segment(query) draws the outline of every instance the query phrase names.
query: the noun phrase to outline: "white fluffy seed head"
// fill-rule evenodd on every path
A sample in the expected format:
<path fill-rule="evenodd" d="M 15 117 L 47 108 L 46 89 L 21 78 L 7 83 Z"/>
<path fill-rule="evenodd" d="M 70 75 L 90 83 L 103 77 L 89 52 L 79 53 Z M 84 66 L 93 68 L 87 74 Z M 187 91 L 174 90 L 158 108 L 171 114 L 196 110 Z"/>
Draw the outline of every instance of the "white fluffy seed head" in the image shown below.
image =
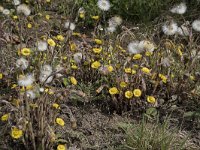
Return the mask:
<path fill-rule="evenodd" d="M 153 43 L 149 41 L 145 40 L 143 40 L 139 42 L 139 48 L 145 51 L 152 52 L 154 51 L 155 47 Z"/>
<path fill-rule="evenodd" d="M 27 69 L 29 64 L 28 60 L 26 60 L 26 59 L 22 57 L 22 58 L 17 59 L 16 63 L 16 67 L 19 68 L 21 68 L 23 70 Z"/>
<path fill-rule="evenodd" d="M 116 31 L 116 27 L 114 26 L 108 26 L 106 29 L 107 32 L 112 33 Z"/>
<path fill-rule="evenodd" d="M 10 14 L 10 10 L 6 9 L 3 9 L 2 13 L 5 15 L 9 15 Z"/>
<path fill-rule="evenodd" d="M 48 46 L 47 42 L 45 41 L 38 41 L 37 44 L 38 51 L 46 51 Z"/>
<path fill-rule="evenodd" d="M 64 70 L 64 67 L 60 66 L 62 65 L 57 65 L 55 68 L 55 72 L 59 72 L 57 73 L 56 74 L 56 78 L 59 78 L 63 76 L 60 72 L 59 74 L 60 71 Z"/>
<path fill-rule="evenodd" d="M 192 24 L 192 28 L 196 31 L 200 32 L 200 19 L 196 20 L 194 20 Z"/>
<path fill-rule="evenodd" d="M 43 72 L 48 72 L 48 74 L 51 74 L 53 69 L 52 68 L 50 65 L 46 65 L 42 66 L 42 67 L 40 71 Z"/>
<path fill-rule="evenodd" d="M 173 22 L 169 22 L 171 23 L 165 23 L 162 27 L 162 31 L 165 33 L 163 34 L 169 35 L 173 35 L 177 32 L 178 28 L 177 23 Z"/>
<path fill-rule="evenodd" d="M 187 8 L 186 4 L 182 2 L 182 3 L 179 4 L 173 7 L 170 11 L 170 12 L 178 14 L 184 14 L 186 12 Z"/>
<path fill-rule="evenodd" d="M 142 52 L 143 52 L 143 45 L 141 44 L 144 44 L 139 42 L 139 41 L 134 41 L 128 44 L 128 52 L 131 54 L 138 54 Z"/>
<path fill-rule="evenodd" d="M 17 12 L 18 14 L 22 13 L 26 16 L 29 16 L 31 13 L 31 11 L 29 7 L 25 4 L 20 4 L 22 5 L 17 6 Z"/>
<path fill-rule="evenodd" d="M 21 1 L 20 3 L 20 0 L 13 0 L 13 3 L 15 6 L 20 5 Z"/>
<path fill-rule="evenodd" d="M 26 86 L 24 87 L 32 85 L 35 80 L 33 75 L 31 74 L 27 74 L 29 75 L 20 75 L 18 79 L 18 85 L 21 86 Z"/>
<path fill-rule="evenodd" d="M 83 57 L 82 53 L 78 52 L 79 53 L 75 53 L 74 56 L 73 54 L 74 60 L 76 63 L 80 63 Z"/>
<path fill-rule="evenodd" d="M 36 94 L 33 90 L 30 90 L 26 91 L 26 96 L 31 99 L 35 99 L 36 98 Z"/>
<path fill-rule="evenodd" d="M 39 91 L 42 93 L 46 90 L 42 87 L 38 89 L 40 90 Z"/>
<path fill-rule="evenodd" d="M 45 65 L 41 68 L 40 73 L 39 80 L 41 83 L 45 83 L 43 82 L 48 83 L 49 83 L 53 80 L 53 76 L 50 76 L 52 72 L 53 71 L 51 66 L 49 65 Z"/>
<path fill-rule="evenodd" d="M 116 26 L 114 27 L 121 25 L 122 21 L 122 18 L 119 16 L 115 16 L 111 18 L 110 18 L 108 22 L 109 26 Z"/>
<path fill-rule="evenodd" d="M 98 0 L 97 5 L 99 8 L 100 9 L 103 11 L 108 11 L 109 10 L 111 6 L 109 1 L 107 0 Z"/>
<path fill-rule="evenodd" d="M 73 31 L 74 30 L 75 30 L 76 25 L 72 22 L 68 21 L 66 21 L 64 25 L 64 27 Z"/>
<path fill-rule="evenodd" d="M 45 81 L 46 84 L 51 82 L 53 80 L 53 76 L 48 76 L 50 75 L 45 72 L 41 72 L 39 77 L 39 81 L 42 83 L 44 83 Z"/>

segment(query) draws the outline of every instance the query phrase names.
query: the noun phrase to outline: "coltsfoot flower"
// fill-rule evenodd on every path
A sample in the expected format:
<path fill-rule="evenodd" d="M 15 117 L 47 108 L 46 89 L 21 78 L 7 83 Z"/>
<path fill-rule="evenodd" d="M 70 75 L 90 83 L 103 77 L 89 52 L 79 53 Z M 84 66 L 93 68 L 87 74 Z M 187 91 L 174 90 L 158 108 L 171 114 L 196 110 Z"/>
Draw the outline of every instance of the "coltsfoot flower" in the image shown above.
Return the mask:
<path fill-rule="evenodd" d="M 53 39 L 48 39 L 47 42 L 51 47 L 55 47 L 56 44 Z"/>
<path fill-rule="evenodd" d="M 147 96 L 147 102 L 152 103 L 150 104 L 154 104 L 156 101 L 155 97 L 153 96 Z"/>
<path fill-rule="evenodd" d="M 66 150 L 66 146 L 61 144 L 60 143 L 57 147 L 57 150 Z"/>
<path fill-rule="evenodd" d="M 10 114 L 8 113 L 6 114 L 5 114 L 1 117 L 1 121 L 7 121 L 9 118 Z"/>
<path fill-rule="evenodd" d="M 126 91 L 125 93 L 125 97 L 129 99 L 133 97 L 133 92 L 131 91 Z"/>
<path fill-rule="evenodd" d="M 29 56 L 31 54 L 31 50 L 28 48 L 24 48 L 21 50 L 21 54 L 25 56 Z"/>
<path fill-rule="evenodd" d="M 140 97 L 142 93 L 143 92 L 139 89 L 134 89 L 133 93 L 135 97 Z"/>
<path fill-rule="evenodd" d="M 102 50 L 102 48 L 93 48 L 93 52 L 97 54 L 99 54 Z"/>
<path fill-rule="evenodd" d="M 141 70 L 143 73 L 150 74 L 151 70 L 146 67 L 143 67 Z"/>
<path fill-rule="evenodd" d="M 115 87 L 113 87 L 109 89 L 109 93 L 112 95 L 118 94 L 119 92 L 117 88 Z"/>
<path fill-rule="evenodd" d="M 23 133 L 23 131 L 14 126 L 13 128 L 12 126 L 11 133 L 12 138 L 16 139 L 20 139 L 18 138 L 22 137 Z"/>
<path fill-rule="evenodd" d="M 101 63 L 98 61 L 96 61 L 92 63 L 91 66 L 92 68 L 97 69 L 101 66 Z"/>
<path fill-rule="evenodd" d="M 133 56 L 133 60 L 137 60 L 142 58 L 142 55 L 140 54 L 136 54 Z"/>
<path fill-rule="evenodd" d="M 56 118 L 56 123 L 60 125 L 60 126 L 64 126 L 65 124 L 64 120 L 61 118 Z"/>
<path fill-rule="evenodd" d="M 70 80 L 73 85 L 77 85 L 77 79 L 76 81 L 75 77 L 70 77 Z"/>

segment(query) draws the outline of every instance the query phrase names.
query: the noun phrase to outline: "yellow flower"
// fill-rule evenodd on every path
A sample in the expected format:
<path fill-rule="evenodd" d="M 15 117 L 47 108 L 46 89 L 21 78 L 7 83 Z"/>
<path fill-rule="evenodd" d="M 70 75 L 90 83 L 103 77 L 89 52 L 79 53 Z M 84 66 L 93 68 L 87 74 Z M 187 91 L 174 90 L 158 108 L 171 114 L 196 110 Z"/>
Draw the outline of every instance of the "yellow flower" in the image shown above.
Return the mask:
<path fill-rule="evenodd" d="M 33 86 L 31 85 L 29 85 L 25 87 L 23 85 L 20 89 L 20 92 L 25 92 L 25 90 L 32 90 L 33 88 Z"/>
<path fill-rule="evenodd" d="M 77 69 L 79 68 L 75 65 L 72 65 L 71 68 L 73 69 Z"/>
<path fill-rule="evenodd" d="M 114 70 L 112 66 L 110 65 L 108 66 L 107 67 L 108 71 L 111 72 Z"/>
<path fill-rule="evenodd" d="M 81 34 L 77 32 L 73 32 L 72 35 L 75 36 L 79 36 L 80 38 Z"/>
<path fill-rule="evenodd" d="M 28 23 L 27 26 L 28 28 L 32 28 L 32 24 L 30 23 Z"/>
<path fill-rule="evenodd" d="M 49 89 L 47 88 L 46 87 L 45 92 L 48 93 Z"/>
<path fill-rule="evenodd" d="M 138 69 L 140 67 L 136 64 L 134 65 L 133 66 L 134 69 Z"/>
<path fill-rule="evenodd" d="M 75 51 L 76 49 L 76 44 L 72 42 L 71 44 L 70 42 L 70 50 Z"/>
<path fill-rule="evenodd" d="M 52 104 L 52 105 L 55 109 L 59 109 L 60 108 L 59 104 L 55 103 Z"/>
<path fill-rule="evenodd" d="M 60 143 L 57 147 L 57 150 L 66 150 L 66 146 L 61 144 Z"/>
<path fill-rule="evenodd" d="M 60 125 L 60 126 L 64 126 L 65 124 L 64 120 L 61 118 L 56 118 L 56 123 Z"/>
<path fill-rule="evenodd" d="M 45 17 L 48 21 L 50 19 L 50 15 L 46 15 Z"/>
<path fill-rule="evenodd" d="M 60 41 L 63 41 L 64 39 L 65 38 L 61 35 L 57 35 L 57 39 Z"/>
<path fill-rule="evenodd" d="M 141 71 L 147 74 L 149 74 L 151 72 L 150 69 L 149 69 L 145 67 L 144 67 L 140 70 L 143 70 Z"/>
<path fill-rule="evenodd" d="M 6 114 L 5 114 L 1 117 L 1 121 L 7 121 L 9 117 L 10 114 L 8 113 Z"/>
<path fill-rule="evenodd" d="M 70 80 L 73 85 L 77 85 L 77 79 L 76 81 L 75 77 L 70 77 Z"/>
<path fill-rule="evenodd" d="M 125 93 L 125 97 L 129 99 L 133 97 L 133 92 L 131 91 L 126 91 Z"/>
<path fill-rule="evenodd" d="M 115 87 L 113 87 L 109 89 L 109 93 L 112 95 L 118 94 L 119 92 L 117 88 Z"/>
<path fill-rule="evenodd" d="M 48 92 L 49 95 L 53 95 L 54 93 L 55 92 L 51 89 L 49 89 Z"/>
<path fill-rule="evenodd" d="M 47 40 L 48 44 L 52 47 L 55 47 L 56 44 L 53 39 L 49 39 Z"/>
<path fill-rule="evenodd" d="M 63 60 L 67 60 L 67 56 L 63 56 L 62 58 Z"/>
<path fill-rule="evenodd" d="M 189 76 L 190 80 L 194 81 L 195 79 L 196 78 L 192 75 Z"/>
<path fill-rule="evenodd" d="M 155 97 L 151 96 L 147 96 L 147 102 L 152 103 L 150 104 L 154 104 L 156 101 Z"/>
<path fill-rule="evenodd" d="M 132 74 L 136 74 L 137 73 L 136 70 L 132 69 Z"/>
<path fill-rule="evenodd" d="M 30 107 L 34 108 L 32 109 L 38 108 L 38 105 L 33 103 L 30 103 Z"/>
<path fill-rule="evenodd" d="M 96 61 L 92 63 L 91 66 L 92 68 L 97 69 L 101 66 L 101 63 L 98 61 Z"/>
<path fill-rule="evenodd" d="M 145 54 L 146 56 L 150 56 L 154 53 L 147 51 L 146 51 Z"/>
<path fill-rule="evenodd" d="M 121 83 L 120 81 L 120 86 L 121 88 L 125 88 L 127 85 L 127 83 L 122 81 Z"/>
<path fill-rule="evenodd" d="M 102 40 L 98 39 L 94 39 L 95 43 L 101 45 L 102 44 Z"/>
<path fill-rule="evenodd" d="M 134 89 L 133 93 L 135 97 L 140 97 L 142 93 L 140 89 Z"/>
<path fill-rule="evenodd" d="M 183 55 L 182 50 L 182 46 L 178 46 L 177 51 L 177 52 L 181 57 Z"/>
<path fill-rule="evenodd" d="M 99 18 L 99 16 L 92 16 L 91 18 L 95 20 L 98 20 Z"/>
<path fill-rule="evenodd" d="M 0 79 L 4 78 L 3 77 L 3 74 L 1 72 L 0 74 Z"/>
<path fill-rule="evenodd" d="M 134 60 L 137 60 L 142 58 L 142 55 L 140 54 L 135 54 L 133 57 Z"/>
<path fill-rule="evenodd" d="M 132 73 L 132 69 L 130 68 L 125 68 L 125 73 Z"/>
<path fill-rule="evenodd" d="M 13 16 L 13 19 L 16 20 L 18 19 L 18 16 L 14 15 L 16 16 Z"/>
<path fill-rule="evenodd" d="M 29 56 L 31 54 L 31 50 L 28 48 L 24 48 L 21 50 L 21 54 L 25 56 Z"/>
<path fill-rule="evenodd" d="M 99 54 L 102 50 L 102 48 L 93 48 L 93 52 Z"/>
<path fill-rule="evenodd" d="M 13 84 L 11 88 L 11 89 L 15 89 L 17 86 L 17 84 Z"/>
<path fill-rule="evenodd" d="M 14 126 L 13 128 L 12 126 L 11 133 L 12 138 L 17 139 L 18 139 L 22 136 L 23 132 L 23 131 Z"/>
<path fill-rule="evenodd" d="M 159 74 L 159 76 L 162 80 L 165 84 L 167 81 L 167 77 L 165 75 L 161 74 Z"/>
<path fill-rule="evenodd" d="M 84 17 L 85 19 L 85 14 L 86 13 L 83 12 L 79 13 L 79 17 L 83 19 Z"/>
<path fill-rule="evenodd" d="M 18 99 L 13 99 L 12 104 L 17 107 L 19 107 L 20 104 L 20 100 Z"/>

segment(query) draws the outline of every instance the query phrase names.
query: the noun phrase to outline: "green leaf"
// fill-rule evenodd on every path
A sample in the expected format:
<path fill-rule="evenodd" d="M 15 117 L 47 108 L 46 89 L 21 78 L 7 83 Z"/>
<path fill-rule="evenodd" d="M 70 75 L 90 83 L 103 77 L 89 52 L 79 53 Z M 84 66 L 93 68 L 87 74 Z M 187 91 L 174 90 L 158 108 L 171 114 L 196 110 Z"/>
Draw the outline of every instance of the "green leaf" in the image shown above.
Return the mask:
<path fill-rule="evenodd" d="M 63 83 L 66 87 L 68 84 L 68 79 L 67 78 L 63 78 Z"/>
<path fill-rule="evenodd" d="M 146 111 L 147 116 L 148 115 L 155 116 L 157 115 L 157 111 L 156 108 L 152 107 L 150 109 L 149 107 Z"/>
<path fill-rule="evenodd" d="M 194 111 L 191 111 L 184 113 L 184 117 L 190 117 L 194 116 Z"/>

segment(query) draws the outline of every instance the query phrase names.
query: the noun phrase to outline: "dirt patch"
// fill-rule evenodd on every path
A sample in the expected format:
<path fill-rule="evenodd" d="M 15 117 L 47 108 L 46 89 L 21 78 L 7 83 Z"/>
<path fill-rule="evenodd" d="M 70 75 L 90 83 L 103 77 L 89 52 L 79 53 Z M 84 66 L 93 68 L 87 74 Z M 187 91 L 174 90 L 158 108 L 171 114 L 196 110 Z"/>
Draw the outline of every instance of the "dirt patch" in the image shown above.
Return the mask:
<path fill-rule="evenodd" d="M 66 139 L 69 139 L 70 143 L 70 145 L 74 145 L 71 147 L 76 147 L 81 149 L 94 150 L 107 150 L 116 149 L 116 147 L 122 143 L 125 139 L 124 132 L 120 129 L 118 128 L 118 124 L 121 122 L 130 122 L 133 120 L 127 117 L 129 116 L 120 116 L 116 114 L 111 115 L 107 115 L 100 112 L 97 108 L 89 106 L 85 106 L 81 108 L 75 107 L 70 107 L 73 113 L 77 120 L 77 129 L 75 130 L 69 129 L 65 134 Z"/>

